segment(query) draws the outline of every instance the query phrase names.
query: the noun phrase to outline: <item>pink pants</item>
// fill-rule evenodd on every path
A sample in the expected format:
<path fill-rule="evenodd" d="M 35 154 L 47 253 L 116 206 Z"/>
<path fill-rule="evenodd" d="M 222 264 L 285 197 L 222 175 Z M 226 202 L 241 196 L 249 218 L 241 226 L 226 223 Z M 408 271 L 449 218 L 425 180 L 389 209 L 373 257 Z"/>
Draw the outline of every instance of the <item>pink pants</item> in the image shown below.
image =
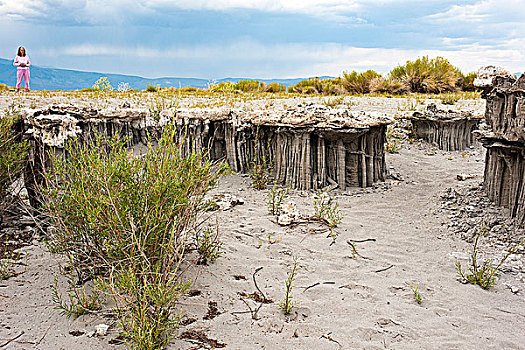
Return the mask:
<path fill-rule="evenodd" d="M 30 71 L 29 69 L 17 69 L 17 81 L 16 88 L 17 90 L 20 89 L 22 78 L 24 78 L 25 86 L 26 89 L 29 89 Z"/>

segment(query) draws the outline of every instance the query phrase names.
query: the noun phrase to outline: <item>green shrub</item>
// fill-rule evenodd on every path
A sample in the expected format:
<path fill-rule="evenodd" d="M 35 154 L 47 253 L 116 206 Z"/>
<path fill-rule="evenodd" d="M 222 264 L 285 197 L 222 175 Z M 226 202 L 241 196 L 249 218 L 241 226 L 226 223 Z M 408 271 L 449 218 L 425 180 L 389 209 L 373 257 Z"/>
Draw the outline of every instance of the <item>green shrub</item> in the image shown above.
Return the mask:
<path fill-rule="evenodd" d="M 367 70 L 367 71 L 360 73 L 353 71 L 349 73 L 347 72 L 343 72 L 342 80 L 342 84 L 345 89 L 348 93 L 357 94 L 362 94 L 371 92 L 371 85 L 373 81 L 382 76 L 376 72 L 372 70 Z"/>
<path fill-rule="evenodd" d="M 264 91 L 267 92 L 274 93 L 285 92 L 286 90 L 286 86 L 283 84 L 278 83 L 276 82 L 272 82 L 265 86 L 264 87 Z"/>
<path fill-rule="evenodd" d="M 3 202 L 1 207 L 8 205 L 5 201 L 9 187 L 13 182 L 21 176 L 24 170 L 28 147 L 27 142 L 21 140 L 21 135 L 16 132 L 15 125 L 18 121 L 18 117 L 11 117 L 5 116 L 0 118 L 0 197 Z"/>
<path fill-rule="evenodd" d="M 202 226 L 206 203 L 203 195 L 216 184 L 219 177 L 227 168 L 223 165 L 213 165 L 204 154 L 193 153 L 184 156 L 179 143 L 174 142 L 177 131 L 174 125 L 168 125 L 155 148 L 148 142 L 147 152 L 138 159 L 129 155 L 125 139 L 120 139 L 117 135 L 110 139 L 99 137 L 83 144 L 75 140 L 68 142 L 65 147 L 67 158 L 51 155 L 52 171 L 45 174 L 46 187 L 42 189 L 44 201 L 43 207 L 56 231 L 50 239 L 51 252 L 68 256 L 80 281 L 86 280 L 86 276 L 100 276 L 97 286 L 112 298 L 123 334 L 136 349 L 159 349 L 167 344 L 178 321 L 170 315 L 179 297 L 189 285 L 182 280 L 179 268 L 184 259 L 186 248 L 195 231 Z"/>
<path fill-rule="evenodd" d="M 92 87 L 92 90 L 95 91 L 112 91 L 114 90 L 107 77 L 101 77 L 96 81 Z"/>
<path fill-rule="evenodd" d="M 241 80 L 234 84 L 234 89 L 237 90 L 244 92 L 256 92 L 260 91 L 263 86 L 264 88 L 264 83 L 256 80 Z"/>
<path fill-rule="evenodd" d="M 381 76 L 374 79 L 370 82 L 370 92 L 375 93 L 403 94 L 408 93 L 408 88 L 405 84 L 400 81 L 395 80 L 390 77 L 386 78 Z"/>
<path fill-rule="evenodd" d="M 457 69 L 451 65 L 447 59 L 439 56 L 433 59 L 429 59 L 427 55 L 414 61 L 407 61 L 404 65 L 400 65 L 394 68 L 390 73 L 390 77 L 395 80 L 404 84 L 409 88 L 411 92 L 436 93 L 447 91 L 455 91 L 456 85 L 460 79 Z"/>
<path fill-rule="evenodd" d="M 487 230 L 484 223 L 478 229 L 474 238 L 473 247 L 470 258 L 470 263 L 468 269 L 464 272 L 460 261 L 456 261 L 456 266 L 457 274 L 461 281 L 479 286 L 484 289 L 487 289 L 496 285 L 499 274 L 499 269 L 510 255 L 516 253 L 520 246 L 522 246 L 525 242 L 525 237 L 512 247 L 508 251 L 501 259 L 497 265 L 495 265 L 492 259 L 485 259 L 481 265 L 479 262 L 479 244 L 481 237 L 487 236 Z"/>
<path fill-rule="evenodd" d="M 150 84 L 151 83 L 147 83 L 145 91 L 146 90 L 148 92 L 158 92 L 159 88 L 158 86 Z"/>
<path fill-rule="evenodd" d="M 466 91 L 475 91 L 476 87 L 474 85 L 474 81 L 477 77 L 477 73 L 475 72 L 471 72 L 465 75 L 463 75 L 460 71 L 459 73 L 460 77 L 459 86 L 461 90 Z"/>
<path fill-rule="evenodd" d="M 290 92 L 292 92 L 304 94 L 318 94 L 322 91 L 322 87 L 319 78 L 309 78 L 311 79 L 303 80 L 294 85 Z"/>
<path fill-rule="evenodd" d="M 210 86 L 209 90 L 212 92 L 231 92 L 235 91 L 235 84 L 229 81 L 225 82 L 221 82 L 217 84 L 211 85 Z"/>

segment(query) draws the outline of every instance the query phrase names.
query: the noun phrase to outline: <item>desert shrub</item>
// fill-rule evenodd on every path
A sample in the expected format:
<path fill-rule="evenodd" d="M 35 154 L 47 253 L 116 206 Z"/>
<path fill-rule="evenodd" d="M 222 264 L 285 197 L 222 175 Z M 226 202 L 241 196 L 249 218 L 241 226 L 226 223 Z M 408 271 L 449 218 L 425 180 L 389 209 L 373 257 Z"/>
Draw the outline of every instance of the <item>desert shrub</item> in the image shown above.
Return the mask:
<path fill-rule="evenodd" d="M 403 94 L 408 92 L 408 88 L 405 84 L 400 81 L 395 80 L 390 77 L 385 78 L 381 76 L 373 79 L 370 83 L 370 92 L 375 93 Z"/>
<path fill-rule="evenodd" d="M 0 118 L 0 200 L 2 203 L 0 209 L 2 209 L 9 204 L 6 201 L 8 189 L 11 184 L 22 175 L 25 165 L 28 147 L 27 141 L 21 141 L 21 136 L 15 129 L 15 125 L 18 121 L 18 117 L 3 116 L 5 117 Z"/>
<path fill-rule="evenodd" d="M 287 197 L 289 193 L 289 188 L 278 188 L 275 181 L 273 186 L 268 193 L 267 206 L 269 214 L 274 215 L 279 215 L 280 213 L 281 207 Z"/>
<path fill-rule="evenodd" d="M 289 92 L 301 93 L 302 94 L 318 94 L 322 91 L 322 87 L 319 78 L 311 78 L 309 79 L 300 81 L 292 87 L 291 92 L 289 89 Z"/>
<path fill-rule="evenodd" d="M 475 72 L 471 72 L 465 75 L 460 72 L 459 73 L 460 77 L 459 84 L 459 88 L 463 91 L 473 91 L 477 90 L 475 86 L 474 85 L 474 81 L 477 77 L 477 73 Z"/>
<path fill-rule="evenodd" d="M 211 85 L 210 84 L 209 91 L 214 92 L 231 92 L 235 91 L 235 84 L 229 81 L 225 82 L 221 82 L 217 84 Z"/>
<path fill-rule="evenodd" d="M 114 90 L 107 77 L 101 77 L 95 82 L 91 89 L 93 90 L 91 91 L 112 91 Z"/>
<path fill-rule="evenodd" d="M 292 292 L 297 273 L 298 267 L 298 258 L 294 256 L 293 260 L 293 264 L 291 269 L 285 282 L 285 293 L 282 301 L 280 302 L 279 307 L 285 315 L 289 315 L 292 309 L 295 304 L 292 300 L 293 299 Z"/>
<path fill-rule="evenodd" d="M 387 128 L 386 136 L 385 149 L 388 153 L 398 153 L 398 152 L 401 147 L 401 140 L 397 137 L 394 134 L 394 126 L 390 125 Z"/>
<path fill-rule="evenodd" d="M 158 92 L 159 88 L 159 86 L 153 85 L 149 83 L 147 83 L 145 91 L 146 90 L 148 92 Z"/>
<path fill-rule="evenodd" d="M 9 90 L 9 88 L 6 84 L 0 83 L 0 91 L 5 91 Z"/>
<path fill-rule="evenodd" d="M 334 79 L 325 79 L 321 80 L 321 86 L 322 94 L 327 95 L 341 95 L 346 93 L 346 91 L 343 86 L 342 83 L 342 79 L 340 78 L 336 78 Z"/>
<path fill-rule="evenodd" d="M 496 285 L 499 274 L 499 270 L 502 265 L 510 255 L 516 253 L 519 247 L 525 243 L 525 237 L 519 243 L 514 245 L 502 258 L 496 266 L 492 259 L 485 259 L 480 265 L 479 248 L 480 239 L 488 234 L 485 226 L 483 223 L 478 229 L 475 235 L 472 249 L 470 257 L 470 263 L 468 268 L 465 272 L 462 267 L 460 261 L 456 261 L 456 268 L 459 279 L 465 283 L 476 284 L 482 288 L 487 289 Z"/>
<path fill-rule="evenodd" d="M 268 84 L 264 87 L 264 91 L 266 92 L 275 93 L 284 92 L 286 91 L 286 87 L 284 84 L 276 83 L 278 82 L 273 82 Z"/>
<path fill-rule="evenodd" d="M 234 89 L 237 90 L 244 92 L 257 92 L 261 90 L 261 89 L 264 85 L 264 83 L 256 80 L 241 80 L 234 84 Z"/>
<path fill-rule="evenodd" d="M 317 195 L 314 200 L 314 218 L 323 221 L 327 226 L 331 237 L 335 242 L 336 236 L 334 231 L 337 226 L 341 223 L 342 219 L 341 209 L 340 211 L 339 205 L 334 196 L 327 192 L 319 191 Z"/>
<path fill-rule="evenodd" d="M 195 87 L 185 87 L 180 89 L 181 92 L 187 92 L 185 93 L 196 92 L 198 89 Z"/>
<path fill-rule="evenodd" d="M 437 57 L 430 60 L 427 55 L 412 61 L 407 61 L 404 65 L 400 65 L 394 68 L 390 73 L 391 78 L 404 84 L 409 88 L 411 92 L 438 93 L 446 91 L 454 91 L 458 82 L 460 77 L 456 68 L 450 64 L 448 60 L 442 57 Z"/>
<path fill-rule="evenodd" d="M 372 70 L 367 70 L 367 71 L 359 73 L 355 71 L 349 72 L 343 72 L 342 80 L 342 84 L 345 89 L 348 93 L 356 94 L 360 94 L 369 93 L 371 90 L 371 84 L 374 80 L 382 76 L 376 72 Z"/>
<path fill-rule="evenodd" d="M 99 137 L 82 144 L 76 140 L 69 141 L 65 146 L 67 158 L 51 155 L 52 171 L 45 174 L 45 186 L 42 190 L 44 199 L 43 208 L 56 232 L 50 237 L 50 250 L 68 257 L 80 282 L 98 275 L 97 287 L 112 298 L 122 331 L 133 347 L 139 349 L 158 349 L 167 344 L 178 320 L 172 317 L 171 312 L 178 298 L 188 286 L 182 279 L 179 267 L 183 262 L 187 246 L 196 229 L 201 227 L 206 206 L 204 196 L 207 191 L 216 185 L 219 177 L 227 168 L 223 165 L 215 165 L 202 153 L 194 153 L 184 156 L 180 146 L 174 139 L 177 131 L 174 125 L 167 125 L 155 148 L 148 142 L 147 152 L 138 159 L 129 155 L 125 140 L 116 135 L 110 139 Z"/>

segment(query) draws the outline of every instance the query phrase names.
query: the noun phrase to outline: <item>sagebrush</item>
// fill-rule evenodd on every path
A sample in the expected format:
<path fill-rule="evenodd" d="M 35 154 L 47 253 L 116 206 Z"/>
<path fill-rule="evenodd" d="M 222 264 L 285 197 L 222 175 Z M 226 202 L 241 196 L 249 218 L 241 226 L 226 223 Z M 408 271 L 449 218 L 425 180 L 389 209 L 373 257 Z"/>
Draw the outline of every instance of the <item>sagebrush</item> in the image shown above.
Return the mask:
<path fill-rule="evenodd" d="M 217 184 L 219 177 L 228 168 L 223 164 L 213 164 L 204 153 L 184 154 L 177 140 L 178 131 L 174 125 L 167 125 L 156 147 L 149 141 L 146 153 L 139 157 L 131 156 L 126 146 L 126 140 L 116 135 L 109 140 L 99 136 L 85 143 L 73 139 L 64 146 L 68 157 L 64 158 L 51 154 L 52 170 L 45 174 L 45 185 L 42 189 L 44 201 L 43 207 L 56 231 L 50 238 L 50 250 L 68 257 L 79 281 L 99 277 L 98 288 L 112 298 L 122 331 L 133 347 L 139 349 L 159 349 L 167 344 L 179 320 L 171 314 L 178 298 L 188 286 L 181 276 L 180 268 L 184 261 L 186 250 L 195 231 L 201 227 L 207 205 L 203 195 Z"/>

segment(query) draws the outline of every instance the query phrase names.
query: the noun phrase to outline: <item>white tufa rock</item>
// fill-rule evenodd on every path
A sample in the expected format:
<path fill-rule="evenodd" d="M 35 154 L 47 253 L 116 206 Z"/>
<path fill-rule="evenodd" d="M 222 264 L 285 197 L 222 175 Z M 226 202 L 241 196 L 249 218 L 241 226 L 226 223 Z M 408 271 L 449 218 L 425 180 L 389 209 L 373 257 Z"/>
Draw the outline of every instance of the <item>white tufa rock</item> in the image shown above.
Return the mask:
<path fill-rule="evenodd" d="M 283 226 L 287 226 L 291 224 L 297 219 L 299 218 L 299 212 L 298 212 L 296 203 L 292 201 L 288 201 L 288 202 L 281 206 L 280 210 L 281 212 L 277 220 L 278 224 Z"/>
<path fill-rule="evenodd" d="M 97 336 L 103 336 L 107 335 L 108 330 L 110 326 L 105 324 L 100 324 L 95 326 L 95 331 Z"/>
<path fill-rule="evenodd" d="M 518 78 L 513 74 L 501 67 L 493 66 L 486 66 L 480 68 L 477 73 L 477 76 L 474 81 L 474 86 L 481 88 L 488 87 L 492 87 L 493 78 L 497 76 L 510 77 L 516 79 Z"/>
<path fill-rule="evenodd" d="M 75 137 L 82 132 L 80 128 L 77 124 L 78 120 L 68 114 L 64 115 L 39 115 L 31 120 L 31 127 L 27 132 L 28 134 L 32 134 L 35 138 L 41 140 L 43 144 L 53 147 L 63 147 L 64 143 L 67 139 Z"/>

